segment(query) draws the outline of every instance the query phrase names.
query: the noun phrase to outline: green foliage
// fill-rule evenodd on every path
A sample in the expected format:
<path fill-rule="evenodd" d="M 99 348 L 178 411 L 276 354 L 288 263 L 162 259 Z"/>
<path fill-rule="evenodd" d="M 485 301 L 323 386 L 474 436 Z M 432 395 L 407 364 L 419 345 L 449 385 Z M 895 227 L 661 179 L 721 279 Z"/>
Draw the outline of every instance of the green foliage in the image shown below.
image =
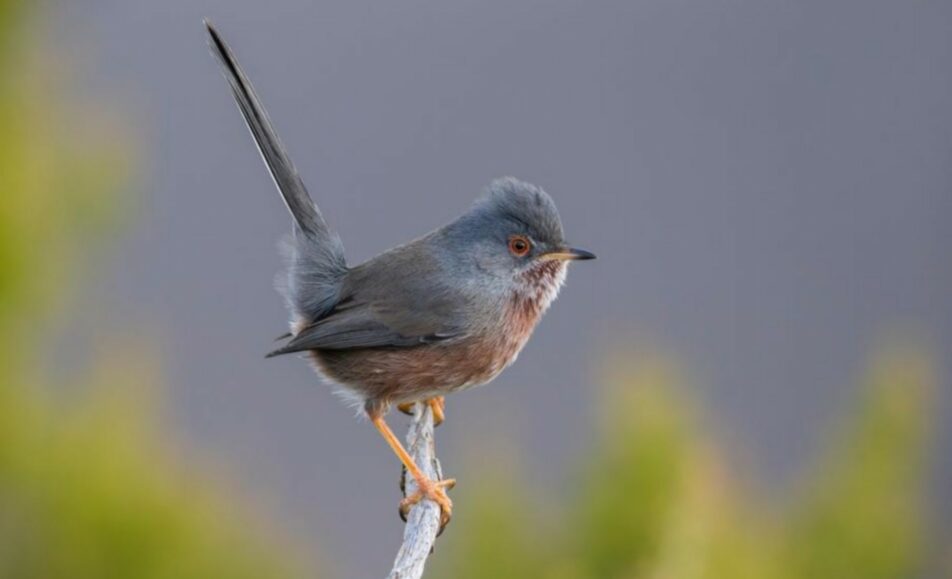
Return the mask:
<path fill-rule="evenodd" d="M 485 473 L 480 470 L 479 477 L 479 488 L 472 493 L 466 495 L 464 500 L 473 501 L 473 506 L 478 508 L 478 514 L 466 527 L 467 540 L 456 545 L 459 550 L 457 557 L 468 564 L 455 565 L 448 575 L 458 579 L 478 579 L 488 577 L 535 577 L 543 564 L 548 551 L 544 542 L 548 534 L 538 533 L 532 520 L 512 521 L 512 513 L 522 513 L 521 503 L 529 498 L 526 487 L 517 485 L 515 480 L 506 477 L 505 472 L 495 472 Z M 439 562 L 444 546 L 441 537 L 435 548 L 440 554 L 434 558 Z"/>
<path fill-rule="evenodd" d="M 127 180 L 130 157 L 125 153 L 129 144 L 97 109 L 68 106 L 58 96 L 70 93 L 62 83 L 62 74 L 43 52 L 34 49 L 22 29 L 31 23 L 19 17 L 24 9 L 10 0 L 6 0 L 0 12 L 0 36 L 5 43 L 0 59 L 0 162 L 0 191 L 4 192 L 0 209 L 0 350 L 6 358 L 4 366 L 28 361 L 35 350 L 29 340 L 45 328 L 40 324 L 54 317 L 70 295 L 69 288 L 74 283 L 90 244 L 114 219 L 116 207 L 130 196 L 117 194 L 119 185 Z"/>
<path fill-rule="evenodd" d="M 794 499 L 777 506 L 753 494 L 736 475 L 678 389 L 679 381 L 669 365 L 657 359 L 621 369 L 602 393 L 601 432 L 566 507 L 557 510 L 529 499 L 525 480 L 507 465 L 508 482 L 466 494 L 464 485 L 456 497 L 461 507 L 434 563 L 437 577 L 537 577 L 557 579 L 787 579 L 900 578 L 921 576 L 927 565 L 940 563 L 930 558 L 925 539 L 924 495 L 925 453 L 933 380 L 927 361 L 909 352 L 891 352 L 879 357 L 862 389 L 862 401 L 844 421 L 846 425 Z M 489 565 L 493 573 L 477 573 Z"/>
<path fill-rule="evenodd" d="M 94 380 L 96 394 L 68 412 L 53 409 L 21 397 L 20 404 L 3 406 L 3 431 L 0 458 L 0 577 L 31 578 L 192 578 L 223 577 L 239 579 L 291 577 L 292 569 L 277 556 L 277 549 L 249 530 L 252 520 L 229 507 L 229 501 L 193 475 L 188 475 L 154 436 L 149 414 L 137 382 L 150 374 L 150 367 L 128 351 L 122 353 L 128 367 L 117 370 L 114 365 Z"/>
<path fill-rule="evenodd" d="M 890 356 L 878 361 L 870 374 L 867 390 L 851 427 L 842 437 L 831 459 L 825 462 L 809 492 L 803 512 L 799 513 L 791 530 L 790 558 L 798 576 L 822 578 L 853 576 L 874 579 L 921 575 L 924 555 L 923 516 L 923 479 L 924 445 L 929 413 L 928 397 L 933 380 L 927 362 L 912 354 Z"/>
<path fill-rule="evenodd" d="M 61 320 L 90 246 L 113 227 L 129 169 L 128 144 L 97 110 L 79 109 L 58 97 L 68 93 L 54 68 L 28 39 L 27 3 L 0 0 L 0 127 L 0 192 L 0 382 L 0 577 L 20 579 L 89 578 L 185 579 L 190 578 L 274 578 L 300 576 L 273 542 L 263 539 L 260 522 L 235 508 L 237 497 L 224 497 L 219 486 L 189 472 L 157 438 L 148 383 L 154 380 L 155 370 L 131 348 L 114 350 L 95 377 L 70 384 L 78 394 L 67 406 L 50 399 L 37 342 L 40 335 L 55 333 L 52 320 Z"/>
<path fill-rule="evenodd" d="M 675 507 L 676 494 L 671 492 L 684 477 L 689 464 L 687 432 L 687 425 L 661 392 L 643 388 L 616 388 L 611 397 L 614 401 L 603 408 L 601 447 L 585 470 L 596 475 L 582 480 L 580 496 L 588 498 L 576 504 L 572 519 L 579 532 L 575 550 L 582 567 L 598 577 L 609 577 L 635 573 L 642 562 L 657 557 L 665 538 L 662 534 L 664 519 Z M 664 368 L 644 368 L 645 375 L 631 374 L 635 382 L 652 381 L 665 373 Z M 640 497 L 636 502 L 629 499 L 633 496 Z"/>

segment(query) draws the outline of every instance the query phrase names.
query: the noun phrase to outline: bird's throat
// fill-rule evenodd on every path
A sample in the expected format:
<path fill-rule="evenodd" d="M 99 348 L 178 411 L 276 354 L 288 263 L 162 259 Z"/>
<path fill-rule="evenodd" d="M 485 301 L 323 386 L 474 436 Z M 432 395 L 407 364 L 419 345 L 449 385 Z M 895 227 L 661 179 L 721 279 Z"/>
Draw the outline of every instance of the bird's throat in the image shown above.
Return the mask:
<path fill-rule="evenodd" d="M 557 296 L 566 276 L 566 263 L 559 261 L 544 261 L 538 263 L 520 275 L 513 298 L 516 305 L 523 313 L 533 326 L 545 312 Z"/>

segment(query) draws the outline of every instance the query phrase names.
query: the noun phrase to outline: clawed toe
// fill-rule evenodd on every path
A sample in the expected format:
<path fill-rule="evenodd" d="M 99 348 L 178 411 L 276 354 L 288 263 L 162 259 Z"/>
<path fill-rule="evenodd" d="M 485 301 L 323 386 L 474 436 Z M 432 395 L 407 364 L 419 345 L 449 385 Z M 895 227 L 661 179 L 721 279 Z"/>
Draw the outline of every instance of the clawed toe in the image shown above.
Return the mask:
<path fill-rule="evenodd" d="M 428 479 L 423 481 L 418 481 L 419 490 L 401 501 L 399 511 L 401 519 L 405 522 L 411 508 L 425 498 L 438 504 L 441 509 L 440 526 L 439 533 L 441 534 L 450 521 L 452 514 L 452 508 L 453 504 L 446 491 L 455 487 L 456 483 L 455 479 L 448 479 L 440 481 L 433 481 Z"/>
<path fill-rule="evenodd" d="M 445 398 L 441 395 L 424 401 L 430 408 L 433 414 L 434 422 L 434 426 L 439 426 L 444 422 L 445 416 Z M 412 402 L 398 404 L 396 408 L 405 415 L 413 416 L 415 403 Z"/>
<path fill-rule="evenodd" d="M 427 402 L 433 414 L 434 420 L 434 427 L 439 426 L 445 421 L 445 398 L 441 396 L 430 398 Z"/>
<path fill-rule="evenodd" d="M 436 503 L 441 508 L 440 527 L 439 532 L 441 533 L 450 520 L 452 513 L 452 502 L 445 492 L 454 487 L 457 482 L 453 479 L 434 481 L 423 473 L 386 423 L 381 413 L 375 412 L 370 409 L 368 413 L 372 423 L 378 430 L 400 460 L 404 467 L 400 481 L 401 491 L 405 492 L 406 479 L 408 474 L 416 481 L 417 490 L 401 502 L 399 512 L 402 519 L 406 521 L 411 508 L 425 498 Z M 435 403 L 442 406 L 442 396 L 437 400 L 428 401 L 431 406 Z"/>

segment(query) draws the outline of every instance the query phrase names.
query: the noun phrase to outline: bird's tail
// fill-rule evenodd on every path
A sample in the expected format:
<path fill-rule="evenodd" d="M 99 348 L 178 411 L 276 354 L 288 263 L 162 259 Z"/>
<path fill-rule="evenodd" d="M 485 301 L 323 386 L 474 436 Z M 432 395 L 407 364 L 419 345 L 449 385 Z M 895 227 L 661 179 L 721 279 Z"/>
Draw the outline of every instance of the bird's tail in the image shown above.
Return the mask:
<path fill-rule="evenodd" d="M 340 282 L 347 269 L 342 245 L 338 237 L 330 231 L 319 209 L 313 201 L 274 128 L 251 83 L 239 65 L 230 49 L 210 22 L 206 20 L 210 49 L 219 61 L 232 90 L 235 101 L 253 137 L 259 151 L 294 221 L 294 238 L 290 248 L 288 279 L 282 286 L 295 317 L 312 320 L 320 317 L 335 302 Z"/>
<path fill-rule="evenodd" d="M 238 63 L 230 49 L 210 22 L 206 20 L 205 24 L 209 35 L 209 44 L 213 53 L 221 63 L 224 74 L 232 89 L 235 101 L 254 139 L 260 153 L 294 220 L 296 226 L 306 234 L 319 237 L 326 234 L 328 228 L 318 208 L 314 203 L 277 134 L 251 83 Z"/>

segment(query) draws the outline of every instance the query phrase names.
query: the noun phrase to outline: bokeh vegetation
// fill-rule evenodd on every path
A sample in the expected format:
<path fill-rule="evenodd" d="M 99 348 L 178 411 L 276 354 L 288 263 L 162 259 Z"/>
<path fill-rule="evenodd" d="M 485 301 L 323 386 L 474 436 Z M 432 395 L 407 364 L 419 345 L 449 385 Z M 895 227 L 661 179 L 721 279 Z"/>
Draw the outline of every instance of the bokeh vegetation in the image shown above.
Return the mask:
<path fill-rule="evenodd" d="M 262 525 L 248 517 L 205 478 L 191 472 L 160 438 L 149 396 L 156 373 L 146 357 L 129 348 L 120 348 L 100 363 L 92 363 L 88 378 L 67 377 L 72 395 L 65 404 L 56 393 L 64 391 L 61 375 L 53 388 L 49 361 L 57 356 L 48 348 L 69 318 L 70 300 L 91 249 L 116 227 L 115 213 L 128 197 L 129 140 L 112 130 L 101 109 L 79 108 L 61 73 L 68 67 L 52 58 L 30 34 L 36 32 L 29 3 L 0 0 L 0 190 L 0 207 L 0 577 L 15 579 L 103 578 L 170 579 L 302 577 L 289 556 L 263 537 Z"/>
<path fill-rule="evenodd" d="M 927 454 L 935 381 L 928 359 L 899 347 L 875 358 L 861 389 L 861 399 L 793 497 L 781 504 L 757 493 L 751 482 L 739 477 L 683 394 L 674 366 L 656 357 L 637 364 L 620 364 L 603 395 L 599 421 L 601 432 L 574 485 L 574 492 L 562 503 L 535 502 L 528 476 L 509 465 L 497 474 L 485 463 L 466 480 L 480 480 L 480 485 L 461 485 L 454 498 L 466 506 L 466 516 L 457 516 L 436 560 L 436 576 L 460 579 L 480 577 L 540 577 L 550 579 L 838 579 L 851 578 L 873 579 L 944 576 L 942 542 L 929 538 L 926 494 Z"/>
<path fill-rule="evenodd" d="M 236 506 L 241 501 L 188 466 L 199 461 L 177 458 L 157 423 L 151 396 L 160 390 L 149 358 L 133 348 L 115 350 L 83 378 L 69 377 L 74 394 L 65 405 L 52 393 L 48 345 L 68 318 L 70 300 L 92 249 L 116 229 L 130 174 L 129 138 L 112 130 L 101 110 L 76 108 L 53 61 L 26 32 L 33 30 L 27 2 L 0 0 L 0 289 L 0 578 L 125 578 L 148 579 L 309 577 L 286 547 L 267 538 L 262 522 Z M 600 430 L 564 501 L 544 503 L 516 459 L 497 469 L 484 461 L 453 496 L 465 509 L 439 543 L 430 575 L 452 578 L 645 579 L 830 579 L 940 576 L 951 561 L 929 529 L 925 481 L 935 378 L 927 360 L 915 352 L 889 351 L 876 359 L 863 382 L 860 399 L 792 497 L 781 502 L 757 492 L 751 481 L 741 479 L 682 390 L 674 366 L 656 358 L 637 364 L 618 363 L 601 396 Z"/>

